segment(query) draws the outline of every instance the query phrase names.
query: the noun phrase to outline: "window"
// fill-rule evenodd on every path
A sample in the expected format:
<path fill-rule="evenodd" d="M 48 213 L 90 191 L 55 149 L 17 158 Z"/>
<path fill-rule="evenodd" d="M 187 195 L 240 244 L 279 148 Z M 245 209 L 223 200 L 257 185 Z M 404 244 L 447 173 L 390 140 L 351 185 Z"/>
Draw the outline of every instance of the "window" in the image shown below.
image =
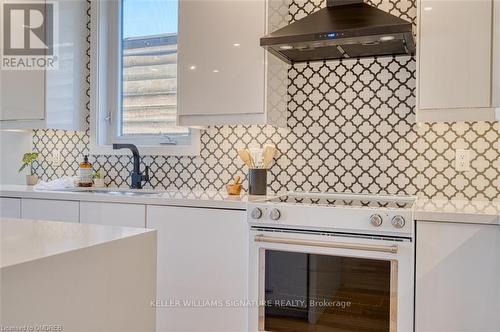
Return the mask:
<path fill-rule="evenodd" d="M 192 155 L 199 153 L 199 134 L 197 130 L 177 126 L 177 52 L 178 0 L 115 0 L 92 2 L 92 44 L 98 45 L 93 50 L 93 72 L 91 82 L 99 82 L 93 88 L 92 118 L 91 139 L 96 144 L 91 144 L 97 152 L 104 147 L 116 142 L 133 143 L 141 147 L 141 153 L 158 154 Z"/>

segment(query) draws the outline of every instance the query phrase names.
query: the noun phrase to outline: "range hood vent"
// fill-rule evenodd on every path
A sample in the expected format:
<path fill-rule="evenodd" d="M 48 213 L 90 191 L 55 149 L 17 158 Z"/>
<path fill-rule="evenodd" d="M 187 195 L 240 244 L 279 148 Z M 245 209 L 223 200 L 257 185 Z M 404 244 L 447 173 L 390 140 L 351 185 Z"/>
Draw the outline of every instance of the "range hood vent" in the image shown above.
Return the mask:
<path fill-rule="evenodd" d="M 327 7 L 322 9 L 276 31 L 260 39 L 260 45 L 283 60 L 290 63 L 327 60 L 372 57 L 376 56 L 411 55 L 415 53 L 415 44 L 411 23 L 364 3 L 360 0 L 327 0 Z"/>

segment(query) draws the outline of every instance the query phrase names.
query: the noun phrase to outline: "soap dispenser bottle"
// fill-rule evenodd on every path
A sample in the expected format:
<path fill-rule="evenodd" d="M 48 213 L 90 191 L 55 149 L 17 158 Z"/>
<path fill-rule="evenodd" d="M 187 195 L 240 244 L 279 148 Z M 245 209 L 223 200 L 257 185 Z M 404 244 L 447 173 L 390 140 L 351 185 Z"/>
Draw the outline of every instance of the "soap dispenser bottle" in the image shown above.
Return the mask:
<path fill-rule="evenodd" d="M 79 166 L 79 187 L 91 187 L 92 185 L 92 169 L 93 171 L 92 165 L 88 160 L 88 156 L 86 155 L 84 156 L 84 160 Z"/>

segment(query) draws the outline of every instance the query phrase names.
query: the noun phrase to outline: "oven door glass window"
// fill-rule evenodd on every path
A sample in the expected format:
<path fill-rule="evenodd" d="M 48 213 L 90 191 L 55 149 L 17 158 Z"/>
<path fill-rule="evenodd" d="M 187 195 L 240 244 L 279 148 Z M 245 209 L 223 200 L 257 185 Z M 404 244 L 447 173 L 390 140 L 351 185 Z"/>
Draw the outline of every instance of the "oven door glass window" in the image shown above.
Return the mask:
<path fill-rule="evenodd" d="M 397 262 L 357 258 L 266 250 L 265 255 L 265 290 L 264 327 L 265 331 L 346 331 L 367 332 L 390 331 L 391 297 L 391 265 Z"/>

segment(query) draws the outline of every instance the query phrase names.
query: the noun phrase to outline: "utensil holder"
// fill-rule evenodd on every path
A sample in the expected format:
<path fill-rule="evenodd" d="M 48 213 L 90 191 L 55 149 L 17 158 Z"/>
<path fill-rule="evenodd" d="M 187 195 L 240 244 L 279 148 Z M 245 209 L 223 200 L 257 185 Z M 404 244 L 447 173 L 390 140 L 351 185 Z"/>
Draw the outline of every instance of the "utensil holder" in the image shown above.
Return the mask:
<path fill-rule="evenodd" d="M 250 168 L 248 174 L 248 195 L 267 195 L 267 169 L 261 168 Z"/>

